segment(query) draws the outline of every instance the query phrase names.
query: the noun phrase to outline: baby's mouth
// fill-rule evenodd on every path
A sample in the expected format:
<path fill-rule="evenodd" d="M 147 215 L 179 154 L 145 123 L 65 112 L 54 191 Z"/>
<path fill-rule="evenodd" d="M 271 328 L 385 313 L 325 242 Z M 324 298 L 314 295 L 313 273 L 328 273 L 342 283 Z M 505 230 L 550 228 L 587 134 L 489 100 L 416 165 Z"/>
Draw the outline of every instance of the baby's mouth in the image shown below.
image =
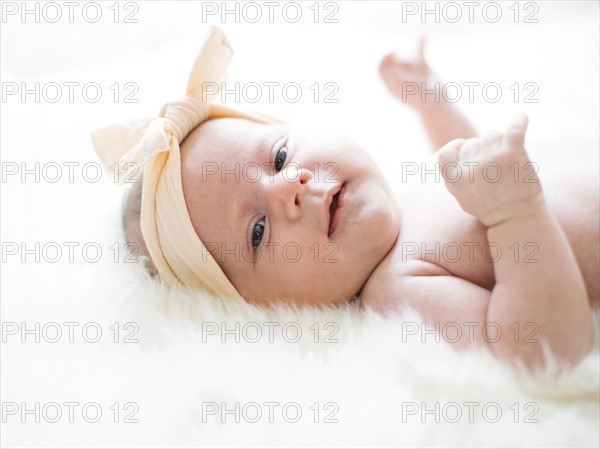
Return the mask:
<path fill-rule="evenodd" d="M 337 227 L 337 223 L 335 219 L 336 212 L 338 211 L 339 197 L 344 186 L 343 183 L 341 187 L 337 193 L 333 195 L 332 200 L 329 207 L 329 220 L 328 237 L 334 232 L 336 227 Z"/>

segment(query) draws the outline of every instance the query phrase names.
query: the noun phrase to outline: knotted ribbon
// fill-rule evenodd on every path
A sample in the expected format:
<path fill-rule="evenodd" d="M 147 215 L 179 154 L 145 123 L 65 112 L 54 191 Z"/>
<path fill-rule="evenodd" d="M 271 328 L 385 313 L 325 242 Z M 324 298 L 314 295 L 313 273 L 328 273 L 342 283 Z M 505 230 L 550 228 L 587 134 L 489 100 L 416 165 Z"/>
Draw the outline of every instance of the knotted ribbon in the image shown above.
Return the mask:
<path fill-rule="evenodd" d="M 218 92 L 218 87 L 224 79 L 226 70 L 233 55 L 233 50 L 222 30 L 212 26 L 206 36 L 189 76 L 185 97 L 166 103 L 159 112 L 159 117 L 140 119 L 114 124 L 95 130 L 92 134 L 93 145 L 106 170 L 110 170 L 115 183 L 122 184 L 133 167 L 137 168 L 139 173 L 143 172 L 143 180 L 140 223 L 142 234 L 152 260 L 162 278 L 169 284 L 179 283 L 194 289 L 207 289 L 213 293 L 228 297 L 241 297 L 195 232 L 186 206 L 182 185 L 180 144 L 193 129 L 206 120 L 226 117 L 241 118 L 263 123 L 282 123 L 277 120 L 264 115 L 239 111 L 211 101 Z M 211 91 L 206 90 L 206 86 L 211 86 Z"/>

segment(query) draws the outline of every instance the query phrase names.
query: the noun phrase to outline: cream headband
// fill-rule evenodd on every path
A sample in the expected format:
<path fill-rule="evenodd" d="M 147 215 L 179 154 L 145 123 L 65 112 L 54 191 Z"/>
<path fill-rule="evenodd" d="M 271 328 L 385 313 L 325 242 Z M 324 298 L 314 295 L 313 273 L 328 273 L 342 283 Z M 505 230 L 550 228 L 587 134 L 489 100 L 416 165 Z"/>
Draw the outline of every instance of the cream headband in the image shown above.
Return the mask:
<path fill-rule="evenodd" d="M 162 108 L 158 118 L 148 118 L 110 125 L 92 132 L 92 141 L 98 155 L 107 170 L 112 166 L 112 180 L 116 162 L 118 169 L 116 184 L 122 184 L 132 162 L 139 170 L 144 169 L 141 211 L 141 230 L 151 258 L 161 277 L 169 284 L 180 283 L 192 288 L 209 290 L 216 294 L 231 297 L 241 297 L 195 232 L 185 202 L 182 184 L 180 149 L 179 144 L 197 126 L 208 119 L 224 117 L 242 118 L 263 123 L 282 123 L 268 116 L 238 111 L 221 105 L 201 101 L 210 99 L 218 92 L 205 92 L 205 83 L 210 83 L 210 87 L 219 86 L 224 77 L 226 69 L 233 55 L 233 51 L 223 31 L 213 26 L 209 30 L 189 76 L 185 98 L 167 102 Z"/>

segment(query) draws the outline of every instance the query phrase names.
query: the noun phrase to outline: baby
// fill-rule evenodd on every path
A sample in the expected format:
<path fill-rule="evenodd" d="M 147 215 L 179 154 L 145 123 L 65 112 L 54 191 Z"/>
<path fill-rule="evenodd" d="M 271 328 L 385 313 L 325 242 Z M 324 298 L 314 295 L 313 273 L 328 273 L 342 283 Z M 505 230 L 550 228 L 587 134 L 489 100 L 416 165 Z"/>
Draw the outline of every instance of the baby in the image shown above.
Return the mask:
<path fill-rule="evenodd" d="M 392 189 L 367 151 L 345 137 L 317 134 L 280 123 L 263 123 L 238 117 L 217 117 L 201 122 L 181 142 L 181 183 L 188 214 L 195 232 L 235 289 L 248 302 L 265 305 L 274 300 L 311 305 L 339 304 L 350 300 L 385 313 L 412 307 L 434 328 L 455 327 L 458 346 L 485 345 L 500 358 L 519 360 L 531 366 L 543 361 L 543 345 L 547 343 L 555 354 L 566 361 L 577 362 L 590 350 L 592 339 L 591 308 L 599 303 L 599 199 L 594 177 L 583 175 L 575 182 L 540 185 L 535 164 L 531 164 L 524 146 L 528 118 L 517 115 L 504 132 L 489 132 L 480 138 L 460 113 L 447 102 L 421 102 L 419 96 L 410 97 L 409 104 L 419 112 L 437 153 L 442 182 L 401 183 Z M 382 79 L 394 94 L 401 97 L 404 82 L 432 83 L 437 79 L 425 62 L 422 42 L 419 59 L 407 62 L 390 53 L 379 67 Z M 123 219 L 127 241 L 139 245 L 138 255 L 148 255 L 140 224 L 142 184 L 133 187 L 124 204 Z M 149 258 L 146 268 L 155 275 L 159 272 Z"/>

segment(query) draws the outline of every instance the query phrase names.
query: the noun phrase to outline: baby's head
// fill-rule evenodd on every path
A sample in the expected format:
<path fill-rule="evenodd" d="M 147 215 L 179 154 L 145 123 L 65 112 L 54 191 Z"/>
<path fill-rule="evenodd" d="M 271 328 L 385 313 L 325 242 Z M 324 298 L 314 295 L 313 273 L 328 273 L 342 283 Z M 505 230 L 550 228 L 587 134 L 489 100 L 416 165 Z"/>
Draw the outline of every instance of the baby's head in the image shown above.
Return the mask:
<path fill-rule="evenodd" d="M 186 206 L 195 231 L 234 287 L 247 301 L 259 304 L 274 300 L 286 300 L 301 304 L 331 304 L 348 300 L 357 295 L 373 271 L 393 246 L 399 231 L 399 213 L 392 192 L 372 158 L 358 145 L 347 138 L 318 134 L 285 125 L 266 124 L 238 118 L 219 118 L 205 121 L 194 129 L 181 143 L 181 177 Z M 123 216 L 127 239 L 139 245 L 141 255 L 146 253 L 139 223 L 140 187 L 133 187 L 124 205 Z M 156 272 L 151 264 L 145 264 L 149 271 Z"/>

